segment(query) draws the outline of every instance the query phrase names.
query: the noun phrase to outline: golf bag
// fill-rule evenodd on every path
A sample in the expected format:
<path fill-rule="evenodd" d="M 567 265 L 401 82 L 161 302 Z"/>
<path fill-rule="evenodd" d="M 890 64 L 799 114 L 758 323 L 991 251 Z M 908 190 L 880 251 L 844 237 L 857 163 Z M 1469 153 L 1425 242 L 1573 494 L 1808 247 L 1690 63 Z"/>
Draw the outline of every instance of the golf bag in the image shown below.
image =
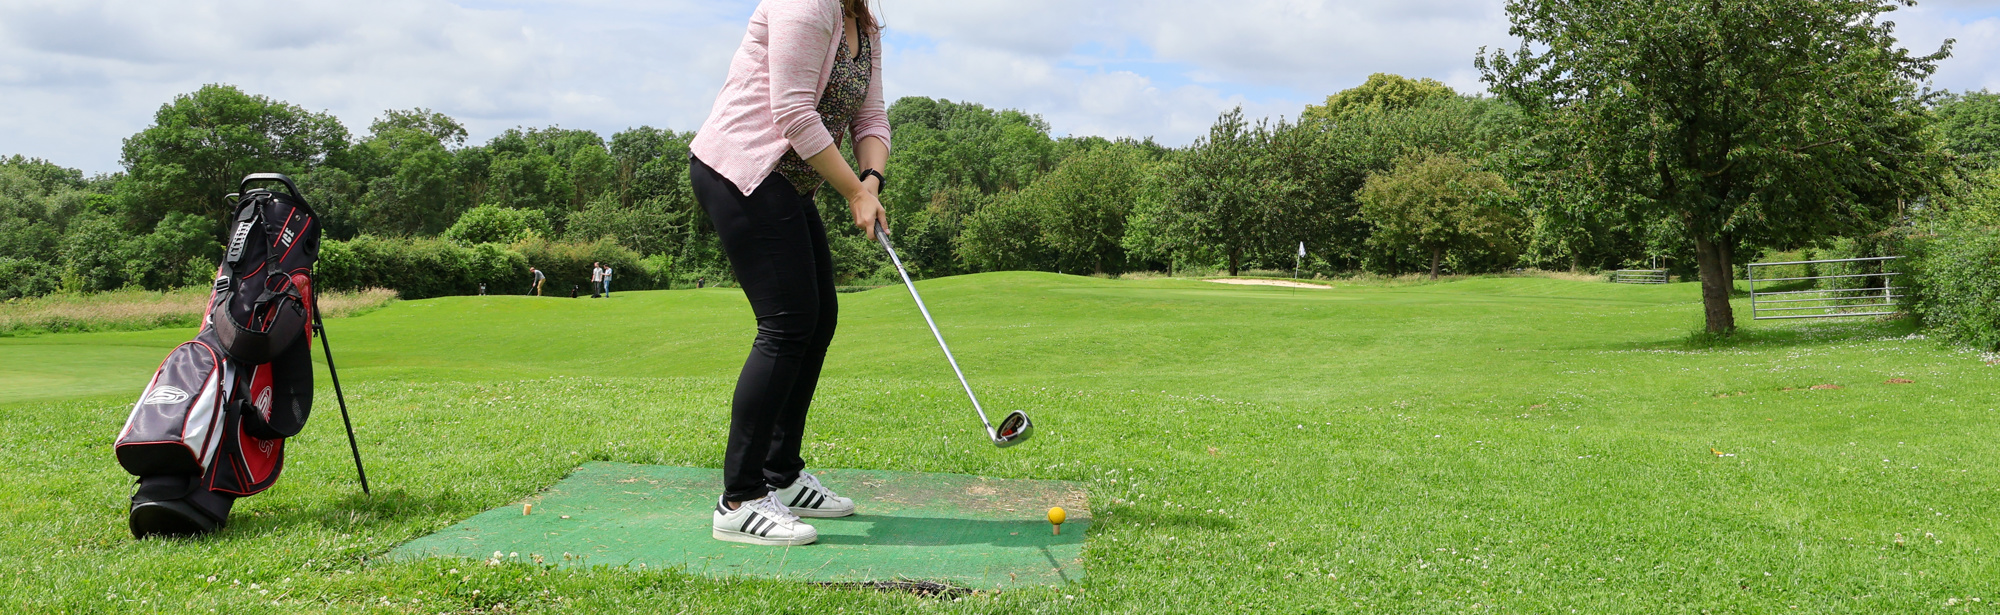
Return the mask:
<path fill-rule="evenodd" d="M 262 174 L 247 177 L 236 208 L 228 253 L 218 271 L 202 328 L 194 339 L 171 351 L 134 407 L 113 449 L 122 468 L 139 478 L 128 524 L 135 537 L 200 534 L 224 527 L 235 498 L 258 494 L 274 484 L 283 470 L 284 439 L 298 434 L 310 416 L 313 382 L 311 347 L 315 310 L 311 273 L 318 254 L 320 230 L 315 216 L 288 177 Z M 246 189 L 257 182 L 283 182 L 290 194 Z"/>
<path fill-rule="evenodd" d="M 252 364 L 267 363 L 292 345 L 307 328 L 311 319 L 308 310 L 310 274 L 319 252 L 320 229 L 315 215 L 290 179 L 273 173 L 247 176 L 236 206 L 230 245 L 215 280 L 208 318 L 218 333 L 225 353 L 237 361 Z M 246 189 L 250 184 L 265 181 L 281 181 L 290 193 Z"/>

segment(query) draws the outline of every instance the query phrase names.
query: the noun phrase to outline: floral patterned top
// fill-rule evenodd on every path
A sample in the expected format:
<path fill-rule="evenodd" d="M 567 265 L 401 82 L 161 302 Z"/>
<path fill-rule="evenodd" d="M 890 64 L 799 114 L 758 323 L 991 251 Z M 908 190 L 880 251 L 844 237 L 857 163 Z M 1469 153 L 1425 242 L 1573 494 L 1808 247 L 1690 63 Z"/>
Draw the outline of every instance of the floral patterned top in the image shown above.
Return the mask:
<path fill-rule="evenodd" d="M 828 79 L 826 88 L 817 105 L 817 110 L 838 145 L 867 97 L 873 72 L 873 54 L 871 36 L 859 36 L 860 52 L 854 54 L 843 36 L 838 47 L 838 55 Z M 825 181 L 818 172 L 795 151 L 786 151 L 775 169 L 803 195 L 812 196 Z"/>

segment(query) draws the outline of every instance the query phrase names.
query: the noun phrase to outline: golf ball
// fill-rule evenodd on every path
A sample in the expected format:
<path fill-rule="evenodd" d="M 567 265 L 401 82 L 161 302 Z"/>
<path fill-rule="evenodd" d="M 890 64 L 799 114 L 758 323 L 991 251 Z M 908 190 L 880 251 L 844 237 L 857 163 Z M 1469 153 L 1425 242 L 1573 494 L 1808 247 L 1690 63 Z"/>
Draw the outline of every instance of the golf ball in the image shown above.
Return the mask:
<path fill-rule="evenodd" d="M 1058 525 L 1062 524 L 1066 519 L 1066 513 L 1061 507 L 1053 507 L 1048 510 L 1047 517 L 1050 523 Z"/>

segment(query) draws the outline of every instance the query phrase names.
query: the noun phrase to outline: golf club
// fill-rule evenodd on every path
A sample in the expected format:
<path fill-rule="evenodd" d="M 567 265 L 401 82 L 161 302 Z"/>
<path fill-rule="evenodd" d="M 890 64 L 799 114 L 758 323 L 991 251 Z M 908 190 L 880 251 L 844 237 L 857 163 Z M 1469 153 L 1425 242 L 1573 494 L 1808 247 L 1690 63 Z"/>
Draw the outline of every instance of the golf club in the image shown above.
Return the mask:
<path fill-rule="evenodd" d="M 925 320 L 929 326 L 991 438 L 996 447 L 1005 448 L 1026 440 L 1032 435 L 1033 424 L 1023 411 L 1013 411 L 1003 418 L 997 431 L 986 415 L 923 301 L 888 238 L 887 228 L 878 221 L 876 237 L 891 259 Z"/>

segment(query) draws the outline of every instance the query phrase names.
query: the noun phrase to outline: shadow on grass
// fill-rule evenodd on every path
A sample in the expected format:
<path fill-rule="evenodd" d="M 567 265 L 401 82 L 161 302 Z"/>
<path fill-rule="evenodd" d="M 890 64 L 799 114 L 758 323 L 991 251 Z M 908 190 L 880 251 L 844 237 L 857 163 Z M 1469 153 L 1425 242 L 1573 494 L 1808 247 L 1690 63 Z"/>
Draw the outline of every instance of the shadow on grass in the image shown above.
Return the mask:
<path fill-rule="evenodd" d="M 1865 317 L 1845 320 L 1833 320 L 1785 325 L 1766 328 L 1739 328 L 1732 333 L 1720 334 L 1707 332 L 1698 326 L 1683 337 L 1671 339 L 1631 343 L 1615 347 L 1620 350 L 1673 350 L 1680 351 L 1776 349 L 1907 336 L 1917 332 L 1915 319 L 1904 317 L 1879 318 Z"/>
<path fill-rule="evenodd" d="M 1129 506 L 1116 509 L 1119 523 L 1140 526 L 1163 526 L 1204 529 L 1218 531 L 1232 531 L 1238 529 L 1239 524 L 1230 518 L 1214 514 L 1170 512 L 1143 507 Z"/>
<path fill-rule="evenodd" d="M 1017 521 L 912 517 L 885 515 L 856 515 L 835 520 L 808 520 L 823 525 L 855 523 L 868 524 L 868 530 L 861 536 L 822 533 L 819 543 L 834 545 L 929 546 L 987 544 L 1004 548 L 1031 548 L 1084 542 L 1084 527 L 1071 526 L 1059 535 L 1052 535 L 1050 525 L 1044 521 L 1027 520 Z"/>
<path fill-rule="evenodd" d="M 239 503 L 238 512 L 232 514 L 229 527 L 216 538 L 228 540 L 250 540 L 272 532 L 296 530 L 301 527 L 319 527 L 348 533 L 393 522 L 414 515 L 427 517 L 447 513 L 456 518 L 469 517 L 483 510 L 475 502 L 446 493 L 415 497 L 405 490 L 379 491 L 372 495 L 363 494 L 354 486 L 336 486 L 332 489 L 351 489 L 350 493 L 341 497 L 319 500 L 314 507 L 273 511 L 267 514 L 243 514 Z"/>

